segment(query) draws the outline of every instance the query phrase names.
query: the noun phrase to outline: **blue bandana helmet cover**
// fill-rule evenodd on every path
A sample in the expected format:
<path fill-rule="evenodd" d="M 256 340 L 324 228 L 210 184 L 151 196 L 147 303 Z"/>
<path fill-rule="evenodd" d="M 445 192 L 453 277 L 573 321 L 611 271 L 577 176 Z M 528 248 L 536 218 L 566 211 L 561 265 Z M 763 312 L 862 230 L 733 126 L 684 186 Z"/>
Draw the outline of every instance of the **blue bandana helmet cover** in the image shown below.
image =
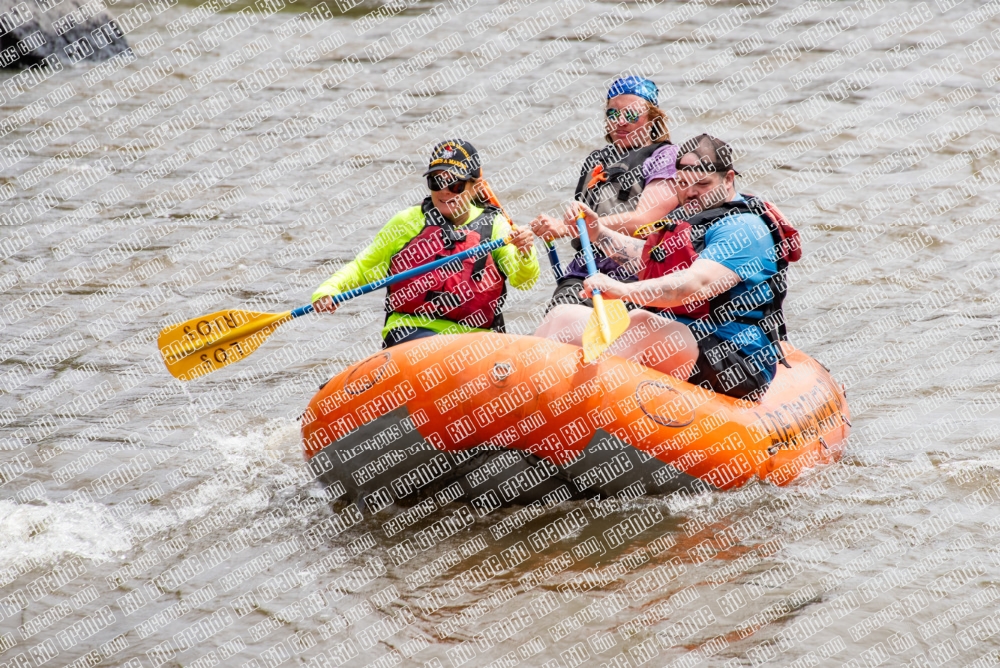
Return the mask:
<path fill-rule="evenodd" d="M 658 89 L 654 82 L 645 78 L 630 75 L 616 80 L 610 87 L 608 91 L 607 98 L 609 100 L 620 95 L 629 94 L 641 97 L 655 106 L 658 104 Z"/>

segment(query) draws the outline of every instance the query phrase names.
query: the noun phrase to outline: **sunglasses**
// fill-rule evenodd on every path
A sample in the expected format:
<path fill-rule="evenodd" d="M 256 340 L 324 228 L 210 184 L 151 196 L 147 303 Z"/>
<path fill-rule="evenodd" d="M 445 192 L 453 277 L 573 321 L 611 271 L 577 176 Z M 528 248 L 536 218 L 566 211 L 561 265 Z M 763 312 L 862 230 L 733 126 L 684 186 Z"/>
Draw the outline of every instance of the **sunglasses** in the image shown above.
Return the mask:
<path fill-rule="evenodd" d="M 633 124 L 639 121 L 642 114 L 636 110 L 628 108 L 621 110 L 614 108 L 608 108 L 606 111 L 606 115 L 607 119 L 613 122 L 617 122 L 619 118 L 623 115 L 627 123 Z"/>
<path fill-rule="evenodd" d="M 428 187 L 431 191 L 436 192 L 443 190 L 447 190 L 453 194 L 461 194 L 466 188 L 468 181 L 464 180 L 456 180 L 453 175 L 443 176 L 436 174 L 427 175 L 427 183 Z"/>

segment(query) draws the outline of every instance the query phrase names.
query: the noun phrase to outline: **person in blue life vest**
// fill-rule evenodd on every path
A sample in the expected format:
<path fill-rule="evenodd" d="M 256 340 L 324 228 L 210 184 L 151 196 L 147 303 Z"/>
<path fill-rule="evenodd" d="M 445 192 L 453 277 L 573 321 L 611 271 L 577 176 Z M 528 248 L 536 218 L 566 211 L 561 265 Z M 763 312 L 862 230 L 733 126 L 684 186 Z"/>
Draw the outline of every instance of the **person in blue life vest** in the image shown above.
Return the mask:
<path fill-rule="evenodd" d="M 433 149 L 426 175 L 429 194 L 421 204 L 399 212 L 380 230 L 369 246 L 317 288 L 311 299 L 317 312 L 334 312 L 337 307 L 331 297 L 347 290 L 466 250 L 488 241 L 510 236 L 510 243 L 478 258 L 466 258 L 457 272 L 450 265 L 388 287 L 385 304 L 386 317 L 382 333 L 385 347 L 438 334 L 451 334 L 481 331 L 504 331 L 502 308 L 508 283 L 521 290 L 530 289 L 538 279 L 540 271 L 533 244 L 534 236 L 529 227 L 512 230 L 511 224 L 497 208 L 487 204 L 478 151 L 466 141 L 455 139 L 440 143 Z"/>
<path fill-rule="evenodd" d="M 625 76 L 614 81 L 608 90 L 605 109 L 606 146 L 591 153 L 584 162 L 573 198 L 595 212 L 608 229 L 631 234 L 637 229 L 661 218 L 679 205 L 674 182 L 677 147 L 671 143 L 666 115 L 658 106 L 658 89 L 652 80 L 636 76 Z M 548 310 L 561 303 L 592 305 L 591 299 L 580 299 L 579 293 L 587 273 L 577 235 L 575 219 L 565 217 L 561 220 L 542 214 L 530 223 L 535 234 L 548 241 L 561 237 L 574 237 L 572 244 L 577 254 L 565 270 L 548 305 Z M 635 267 L 623 265 L 595 248 L 597 265 L 600 271 L 619 280 L 634 280 Z"/>
<path fill-rule="evenodd" d="M 590 297 L 596 288 L 608 299 L 621 299 L 643 307 L 631 313 L 629 329 L 611 349 L 614 354 L 634 359 L 649 367 L 730 396 L 754 400 L 762 396 L 775 375 L 778 361 L 783 363 L 779 341 L 785 337 L 781 303 L 785 294 L 784 269 L 801 255 L 797 235 L 773 205 L 737 192 L 730 148 L 721 140 L 702 134 L 682 144 L 676 166 L 678 193 L 683 207 L 658 223 L 644 241 L 608 228 L 588 205 L 574 202 L 567 215 L 584 212 L 589 238 L 607 257 L 622 263 L 637 263 L 641 268 L 636 282 L 626 283 L 599 272 L 584 281 L 580 297 Z M 562 304 L 553 308 L 536 331 L 536 335 L 582 345 L 582 331 L 593 310 L 581 305 Z"/>

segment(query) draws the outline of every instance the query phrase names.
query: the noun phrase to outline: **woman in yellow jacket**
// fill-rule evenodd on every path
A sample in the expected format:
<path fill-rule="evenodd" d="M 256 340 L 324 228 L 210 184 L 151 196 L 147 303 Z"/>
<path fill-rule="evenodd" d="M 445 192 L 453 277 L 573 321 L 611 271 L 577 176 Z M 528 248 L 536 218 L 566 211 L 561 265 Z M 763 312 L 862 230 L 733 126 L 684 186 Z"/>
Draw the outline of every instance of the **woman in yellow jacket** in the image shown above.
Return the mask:
<path fill-rule="evenodd" d="M 530 228 L 522 227 L 512 232 L 511 224 L 498 209 L 486 203 L 482 193 L 487 192 L 482 177 L 478 153 L 472 145 L 462 140 L 450 140 L 438 144 L 433 150 L 426 176 L 430 194 L 421 204 L 399 212 L 386 224 L 367 248 L 317 288 L 311 300 L 318 312 L 334 312 L 337 307 L 332 296 L 373 281 L 455 254 L 491 240 L 511 236 L 511 242 L 479 258 L 471 258 L 389 286 L 386 301 L 386 318 L 382 333 L 385 347 L 433 335 L 487 331 L 504 331 L 502 308 L 508 279 L 515 288 L 527 290 L 537 281 L 540 272 Z"/>

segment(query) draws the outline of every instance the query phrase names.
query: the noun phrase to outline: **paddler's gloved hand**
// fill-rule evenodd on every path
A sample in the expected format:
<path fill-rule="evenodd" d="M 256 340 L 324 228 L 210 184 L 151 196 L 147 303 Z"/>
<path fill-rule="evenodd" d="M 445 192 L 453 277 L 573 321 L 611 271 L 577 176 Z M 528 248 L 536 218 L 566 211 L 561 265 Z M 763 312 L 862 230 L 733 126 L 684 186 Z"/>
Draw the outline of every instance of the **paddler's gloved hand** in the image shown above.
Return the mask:
<path fill-rule="evenodd" d="M 534 235 L 530 227 L 518 227 L 510 234 L 510 243 L 516 247 L 521 254 L 530 254 L 534 240 Z"/>
<path fill-rule="evenodd" d="M 544 214 L 539 214 L 530 224 L 531 228 L 535 235 L 539 236 L 545 241 L 553 241 L 554 239 L 574 235 L 574 230 L 563 222 L 554 218 Z"/>
<path fill-rule="evenodd" d="M 332 297 L 328 296 L 325 296 L 313 302 L 314 311 L 322 313 L 331 313 L 335 312 L 339 305 L 333 301 Z"/>

